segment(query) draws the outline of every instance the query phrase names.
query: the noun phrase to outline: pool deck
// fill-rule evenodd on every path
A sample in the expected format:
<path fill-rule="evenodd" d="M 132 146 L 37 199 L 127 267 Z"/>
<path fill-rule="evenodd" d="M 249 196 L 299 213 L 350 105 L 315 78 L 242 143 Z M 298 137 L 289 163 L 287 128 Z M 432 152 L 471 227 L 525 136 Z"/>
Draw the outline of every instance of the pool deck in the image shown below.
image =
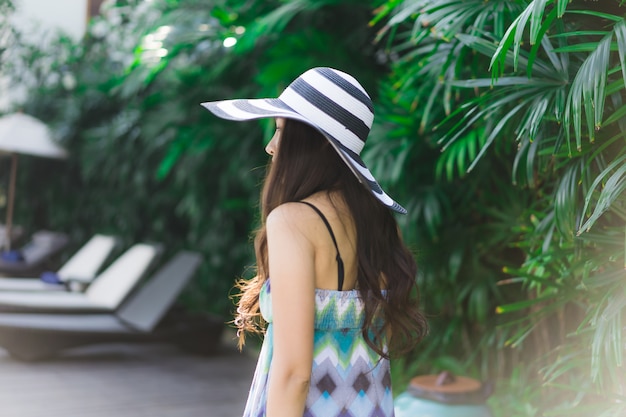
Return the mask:
<path fill-rule="evenodd" d="M 202 357 L 183 352 L 174 346 L 156 344 L 148 345 L 124 344 L 101 345 L 75 349 L 53 359 L 31 363 L 20 362 L 11 358 L 0 347 L 0 417 L 241 417 L 255 365 L 254 354 L 239 353 L 227 341 L 216 355 Z"/>

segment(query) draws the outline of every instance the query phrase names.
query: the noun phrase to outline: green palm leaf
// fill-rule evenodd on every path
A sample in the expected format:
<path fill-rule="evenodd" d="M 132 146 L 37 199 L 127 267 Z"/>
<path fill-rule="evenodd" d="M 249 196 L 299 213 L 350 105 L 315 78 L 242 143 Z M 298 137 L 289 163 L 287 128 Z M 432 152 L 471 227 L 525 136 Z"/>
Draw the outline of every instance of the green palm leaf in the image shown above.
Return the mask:
<path fill-rule="evenodd" d="M 560 182 L 558 184 L 554 194 L 555 217 L 555 221 L 557 228 L 562 236 L 573 238 L 576 220 L 578 189 L 578 179 L 580 175 L 581 166 L 580 162 L 570 165 L 561 176 Z"/>
<path fill-rule="evenodd" d="M 615 22 L 619 22 L 624 19 L 620 16 L 614 15 L 609 13 L 605 13 L 592 10 L 586 10 L 567 10 L 567 14 L 575 15 L 576 14 L 604 19 Z"/>
<path fill-rule="evenodd" d="M 435 172 L 438 178 L 445 178 L 449 181 L 455 178 L 455 168 L 459 176 L 465 175 L 468 171 L 468 167 L 477 157 L 478 149 L 482 149 L 485 145 L 486 136 L 480 128 L 475 130 L 469 130 L 465 136 L 460 138 L 442 151 L 442 155 L 437 161 Z"/>
<path fill-rule="evenodd" d="M 596 309 L 590 323 L 594 330 L 591 347 L 592 371 L 592 379 L 597 380 L 600 378 L 601 374 L 600 370 L 609 367 L 615 369 L 623 366 L 623 334 L 622 313 L 626 308 L 626 292 L 620 291 L 620 287 L 616 286 L 615 291 L 607 291 L 603 299 Z"/>
<path fill-rule="evenodd" d="M 616 38 L 617 48 L 620 60 L 622 73 L 625 86 L 626 84 L 626 20 L 621 20 L 614 26 L 614 30 Z"/>
<path fill-rule="evenodd" d="M 606 211 L 619 199 L 624 197 L 624 192 L 626 189 L 626 152 L 622 152 L 622 155 L 618 157 L 601 172 L 592 184 L 585 198 L 583 213 L 587 213 L 593 201 L 595 201 L 595 206 L 589 218 L 579 227 L 578 234 L 589 230 L 602 214 Z M 597 196 L 597 189 L 602 183 L 602 188 Z"/>
<path fill-rule="evenodd" d="M 597 44 L 597 48 L 588 56 L 580 67 L 572 83 L 565 108 L 564 121 L 564 127 L 568 140 L 570 139 L 570 130 L 573 125 L 577 151 L 581 151 L 582 143 L 582 114 L 584 110 L 589 139 L 593 142 L 595 138 L 595 130 L 601 127 L 604 109 L 607 74 L 611 53 L 610 49 L 612 34 L 605 37 Z"/>
<path fill-rule="evenodd" d="M 505 67 L 506 56 L 511 46 L 513 46 L 513 69 L 517 72 L 520 50 L 525 28 L 530 19 L 530 44 L 535 45 L 539 39 L 541 39 L 554 18 L 562 16 L 568 1 L 558 0 L 558 7 L 551 12 L 543 25 L 542 22 L 547 4 L 554 2 L 549 0 L 533 0 L 526 8 L 513 22 L 507 30 L 493 55 L 490 65 L 490 69 L 492 69 L 492 76 L 496 79 L 503 74 Z"/>
<path fill-rule="evenodd" d="M 494 80 L 503 74 L 505 67 L 505 57 L 512 45 L 513 47 L 513 69 L 516 71 L 518 67 L 518 59 L 521 48 L 522 39 L 526 26 L 530 20 L 529 40 L 531 45 L 536 45 L 542 38 L 552 23 L 556 18 L 560 18 L 565 14 L 567 6 L 570 0 L 533 0 L 528 4 L 526 8 L 513 22 L 508 28 L 501 40 L 496 51 L 493 55 L 490 66 Z M 547 7 L 556 3 L 556 6 L 547 15 L 544 21 L 544 19 Z"/>

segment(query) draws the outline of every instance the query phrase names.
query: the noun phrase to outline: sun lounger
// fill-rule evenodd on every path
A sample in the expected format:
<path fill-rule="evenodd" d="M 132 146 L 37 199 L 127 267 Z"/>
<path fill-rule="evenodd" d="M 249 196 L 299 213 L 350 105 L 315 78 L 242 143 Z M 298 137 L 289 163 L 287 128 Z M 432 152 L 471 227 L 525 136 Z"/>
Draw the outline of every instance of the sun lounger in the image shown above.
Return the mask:
<path fill-rule="evenodd" d="M 62 350 L 78 346 L 102 343 L 166 341 L 188 343 L 192 339 L 197 341 L 198 345 L 207 340 L 206 335 L 218 335 L 223 324 L 216 320 L 198 320 L 198 318 L 187 320 L 163 320 L 182 290 L 186 286 L 201 262 L 201 257 L 198 253 L 184 251 L 179 253 L 158 271 L 142 286 L 133 293 L 116 312 L 108 314 L 83 314 L 79 315 L 51 314 L 26 314 L 0 313 L 0 346 L 6 349 L 12 357 L 23 360 L 35 360 L 51 356 Z"/>
<path fill-rule="evenodd" d="M 96 234 L 71 257 L 67 261 L 55 274 L 58 279 L 58 284 L 47 282 L 39 278 L 0 278 L 0 291 L 66 291 L 72 289 L 82 290 L 85 287 L 93 280 L 100 269 L 113 250 L 116 245 L 117 241 L 116 237 Z"/>
<path fill-rule="evenodd" d="M 0 252 L 0 274 L 21 275 L 32 275 L 36 274 L 38 270 L 44 267 L 45 263 L 67 246 L 69 239 L 67 235 L 62 233 L 47 231 L 40 231 L 32 235 L 31 239 L 28 243 L 18 250 Z"/>
<path fill-rule="evenodd" d="M 0 292 L 0 311 L 47 313 L 100 313 L 111 312 L 118 308 L 124 300 L 136 286 L 160 253 L 162 248 L 158 245 L 152 245 L 142 243 L 134 245 L 130 248 L 94 279 L 85 292 L 30 292 L 8 291 Z"/>

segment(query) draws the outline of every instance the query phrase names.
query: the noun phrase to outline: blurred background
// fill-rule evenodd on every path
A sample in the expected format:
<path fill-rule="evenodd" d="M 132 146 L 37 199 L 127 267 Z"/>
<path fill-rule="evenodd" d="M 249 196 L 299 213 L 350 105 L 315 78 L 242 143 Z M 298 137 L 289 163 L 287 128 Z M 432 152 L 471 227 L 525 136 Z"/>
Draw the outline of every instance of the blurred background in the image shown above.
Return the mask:
<path fill-rule="evenodd" d="M 489 403 L 496 416 L 626 416 L 625 339 L 626 319 L 626 93 L 626 4 L 619 0 L 491 0 L 103 0 L 0 0 L 0 115 L 20 111 L 38 118 L 49 126 L 56 141 L 70 153 L 68 159 L 21 158 L 13 222 L 29 232 L 45 229 L 69 234 L 68 254 L 95 233 L 119 235 L 125 244 L 143 241 L 161 242 L 168 253 L 191 248 L 205 256 L 199 272 L 179 300 L 190 311 L 208 312 L 229 320 L 233 313 L 232 288 L 235 278 L 252 276 L 253 252 L 249 236 L 257 225 L 259 187 L 267 160 L 263 147 L 272 127 L 265 122 L 231 123 L 212 117 L 198 103 L 222 98 L 274 97 L 299 74 L 312 66 L 332 66 L 359 78 L 375 102 L 376 116 L 364 157 L 384 187 L 410 211 L 398 218 L 404 235 L 418 260 L 421 297 L 433 329 L 418 349 L 393 363 L 393 377 L 397 394 L 417 375 L 449 371 L 495 384 Z M 6 207 L 10 160 L 2 158 L 0 169 L 0 202 Z"/>

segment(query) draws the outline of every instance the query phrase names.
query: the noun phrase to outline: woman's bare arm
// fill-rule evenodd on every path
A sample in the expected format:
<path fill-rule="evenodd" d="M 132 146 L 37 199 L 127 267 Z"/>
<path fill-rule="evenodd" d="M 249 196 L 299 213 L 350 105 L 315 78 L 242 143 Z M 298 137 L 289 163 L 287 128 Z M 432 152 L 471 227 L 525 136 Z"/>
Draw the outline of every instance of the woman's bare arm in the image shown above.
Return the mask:
<path fill-rule="evenodd" d="M 268 242 L 269 268 L 273 315 L 273 355 L 269 378 L 267 405 L 267 417 L 299 417 L 303 415 L 305 403 L 309 388 L 313 353 L 315 275 L 314 248 L 307 236 L 305 219 L 310 218 L 310 213 L 303 214 L 304 205 L 295 203 L 280 205 L 268 216 L 266 223 Z"/>

